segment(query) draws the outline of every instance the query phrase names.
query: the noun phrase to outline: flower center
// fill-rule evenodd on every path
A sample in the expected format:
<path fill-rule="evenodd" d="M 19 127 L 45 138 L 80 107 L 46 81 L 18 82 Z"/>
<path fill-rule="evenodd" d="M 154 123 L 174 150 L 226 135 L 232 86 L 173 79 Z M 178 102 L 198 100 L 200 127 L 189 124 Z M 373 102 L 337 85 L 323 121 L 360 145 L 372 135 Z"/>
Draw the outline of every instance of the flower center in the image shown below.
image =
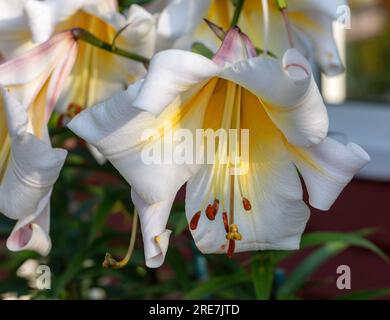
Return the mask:
<path fill-rule="evenodd" d="M 251 202 L 248 198 L 247 181 L 247 171 L 248 165 L 244 159 L 250 159 L 242 153 L 250 151 L 243 145 L 242 132 L 243 127 L 242 124 L 242 94 L 244 89 L 238 85 L 225 80 L 218 80 L 214 96 L 209 105 L 206 112 L 204 122 L 204 128 L 209 128 L 219 131 L 218 140 L 215 144 L 214 148 L 215 152 L 214 163 L 211 170 L 211 180 L 208 191 L 198 210 L 194 215 L 190 223 L 191 230 L 197 230 L 199 220 L 203 212 L 209 221 L 214 222 L 219 212 L 222 211 L 222 219 L 217 221 L 222 221 L 226 234 L 226 239 L 228 243 L 227 255 L 231 258 L 234 254 L 236 242 L 242 240 L 242 235 L 238 232 L 239 227 L 234 220 L 237 202 L 243 206 L 238 212 L 249 212 L 252 208 Z M 236 197 L 241 198 L 241 201 L 235 201 Z"/>

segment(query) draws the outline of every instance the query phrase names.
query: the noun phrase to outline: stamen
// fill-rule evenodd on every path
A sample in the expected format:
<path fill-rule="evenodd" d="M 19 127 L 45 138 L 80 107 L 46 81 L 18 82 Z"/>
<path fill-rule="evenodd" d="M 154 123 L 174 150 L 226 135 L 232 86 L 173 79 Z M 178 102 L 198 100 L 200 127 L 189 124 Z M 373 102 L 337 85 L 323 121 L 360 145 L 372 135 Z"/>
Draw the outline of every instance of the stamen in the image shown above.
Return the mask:
<path fill-rule="evenodd" d="M 238 231 L 238 226 L 235 224 L 231 224 L 229 228 L 229 232 L 227 233 L 226 238 L 228 240 L 242 240 L 242 236 L 241 235 Z"/>
<path fill-rule="evenodd" d="M 269 7 L 268 0 L 262 0 L 263 15 L 264 27 L 263 51 L 265 56 L 268 55 L 269 45 L 269 25 L 270 21 L 269 16 Z"/>
<path fill-rule="evenodd" d="M 250 211 L 252 208 L 251 202 L 246 198 L 244 197 L 242 200 L 243 206 L 246 211 Z"/>
<path fill-rule="evenodd" d="M 190 229 L 193 231 L 197 229 L 201 213 L 201 211 L 198 211 L 192 218 L 190 222 Z"/>
<path fill-rule="evenodd" d="M 230 240 L 229 243 L 228 249 L 227 252 L 227 256 L 230 258 L 232 258 L 234 254 L 235 248 L 235 242 L 234 240 Z"/>
<path fill-rule="evenodd" d="M 218 213 L 219 209 L 219 203 L 220 203 L 218 199 L 215 199 L 213 205 L 213 209 L 216 215 Z"/>
<path fill-rule="evenodd" d="M 288 39 L 290 48 L 294 48 L 294 41 L 293 32 L 289 17 L 288 16 L 288 9 L 286 8 L 284 8 L 280 10 L 283 18 L 288 35 Z"/>
<path fill-rule="evenodd" d="M 230 258 L 232 258 L 235 250 L 235 241 L 237 241 L 242 240 L 242 236 L 239 232 L 238 230 L 238 226 L 235 224 L 231 224 L 229 228 L 229 231 L 226 236 L 226 239 L 229 240 L 229 244 L 227 252 L 227 256 Z"/>
<path fill-rule="evenodd" d="M 104 260 L 102 264 L 104 268 L 120 269 L 126 266 L 130 260 L 134 249 L 137 231 L 138 223 L 138 214 L 136 210 L 134 210 L 132 228 L 130 241 L 128 249 L 126 254 L 124 258 L 118 262 L 118 261 L 114 259 L 110 253 L 106 253 L 105 259 Z"/>
<path fill-rule="evenodd" d="M 226 233 L 230 232 L 229 231 L 228 217 L 227 212 L 223 212 L 222 217 L 223 217 L 223 221 Z"/>
<path fill-rule="evenodd" d="M 217 199 L 215 199 L 212 206 L 209 204 L 206 209 L 206 215 L 209 220 L 214 221 L 218 212 L 219 208 L 219 200 Z"/>
<path fill-rule="evenodd" d="M 209 204 L 206 209 L 205 211 L 206 213 L 207 218 L 212 221 L 216 220 L 215 219 L 215 216 L 213 208 L 211 204 Z"/>

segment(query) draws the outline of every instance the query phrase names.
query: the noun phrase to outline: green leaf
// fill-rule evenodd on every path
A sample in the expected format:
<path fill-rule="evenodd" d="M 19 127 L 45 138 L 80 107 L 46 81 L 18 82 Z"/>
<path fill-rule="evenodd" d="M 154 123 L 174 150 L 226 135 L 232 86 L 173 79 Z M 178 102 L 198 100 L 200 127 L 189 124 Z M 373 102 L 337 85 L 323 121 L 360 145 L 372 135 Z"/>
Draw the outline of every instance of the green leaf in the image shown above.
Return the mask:
<path fill-rule="evenodd" d="M 339 296 L 334 299 L 338 300 L 368 300 L 390 295 L 390 288 L 377 288 L 379 289 L 366 290 L 358 291 Z"/>
<path fill-rule="evenodd" d="M 256 298 L 259 300 L 269 300 L 271 296 L 272 286 L 274 278 L 276 265 L 273 252 L 271 251 L 266 251 L 258 253 L 254 256 L 252 262 L 251 267 L 252 275 L 252 279 L 255 289 Z"/>
<path fill-rule="evenodd" d="M 292 273 L 280 289 L 277 295 L 278 299 L 282 299 L 286 296 L 290 296 L 303 285 L 306 279 L 323 263 L 347 248 L 348 244 L 341 242 L 333 242 L 325 245 L 317 250 L 306 258 Z"/>
<path fill-rule="evenodd" d="M 212 278 L 206 282 L 202 282 L 190 291 L 184 296 L 184 299 L 189 300 L 200 299 L 206 296 L 235 285 L 246 283 L 250 283 L 252 279 L 251 279 L 250 275 L 240 272 L 240 273 L 225 275 Z"/>
<path fill-rule="evenodd" d="M 106 193 L 104 196 L 103 200 L 99 206 L 98 210 L 93 220 L 90 231 L 88 244 L 89 243 L 91 243 L 95 238 L 98 232 L 102 229 L 104 225 L 108 215 L 111 213 L 114 206 L 117 200 L 116 196 L 110 193 Z"/>
<path fill-rule="evenodd" d="M 192 46 L 192 52 L 197 53 L 206 57 L 210 59 L 212 59 L 214 55 L 214 53 L 206 46 L 202 43 L 198 42 L 195 42 Z"/>
<path fill-rule="evenodd" d="M 301 244 L 301 248 L 305 248 L 318 245 L 322 245 L 331 242 L 341 242 L 345 243 L 349 245 L 363 248 L 367 249 L 376 254 L 384 260 L 388 262 L 389 260 L 385 253 L 378 247 L 370 241 L 357 234 L 349 233 L 327 232 L 314 232 L 304 235 L 302 238 Z M 367 230 L 363 233 L 365 234 L 369 231 Z"/>
<path fill-rule="evenodd" d="M 183 212 L 180 216 L 177 222 L 175 232 L 175 236 L 177 236 L 184 232 L 187 229 L 188 225 L 187 219 L 185 213 Z"/>
<path fill-rule="evenodd" d="M 190 287 L 190 283 L 191 283 L 189 276 L 190 273 L 188 269 L 188 264 L 178 250 L 174 248 L 170 248 L 167 255 L 167 261 L 172 268 L 175 274 L 175 278 L 179 284 L 182 290 L 185 291 Z"/>

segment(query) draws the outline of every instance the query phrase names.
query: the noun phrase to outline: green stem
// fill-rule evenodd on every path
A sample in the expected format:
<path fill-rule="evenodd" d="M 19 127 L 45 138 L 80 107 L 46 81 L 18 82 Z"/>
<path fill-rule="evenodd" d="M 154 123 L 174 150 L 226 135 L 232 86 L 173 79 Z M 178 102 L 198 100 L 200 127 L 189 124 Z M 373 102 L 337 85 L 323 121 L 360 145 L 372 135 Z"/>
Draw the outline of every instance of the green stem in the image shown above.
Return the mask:
<path fill-rule="evenodd" d="M 237 25 L 242 11 L 245 0 L 237 0 L 234 14 L 233 18 L 231 22 L 231 27 L 233 27 Z"/>
<path fill-rule="evenodd" d="M 80 28 L 75 28 L 71 30 L 71 31 L 75 39 L 84 41 L 92 45 L 101 49 L 123 57 L 142 63 L 146 66 L 148 66 L 150 60 L 147 58 L 137 54 L 123 50 L 96 37 L 92 34 L 84 29 Z"/>

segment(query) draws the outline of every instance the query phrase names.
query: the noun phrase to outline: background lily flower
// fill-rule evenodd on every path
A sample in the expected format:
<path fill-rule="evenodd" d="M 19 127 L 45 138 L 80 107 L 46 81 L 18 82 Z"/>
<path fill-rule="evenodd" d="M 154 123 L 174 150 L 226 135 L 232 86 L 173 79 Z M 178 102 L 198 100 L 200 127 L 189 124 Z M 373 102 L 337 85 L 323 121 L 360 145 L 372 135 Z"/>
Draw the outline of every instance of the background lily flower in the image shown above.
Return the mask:
<path fill-rule="evenodd" d="M 140 6 L 133 5 L 125 16 L 118 12 L 117 0 L 80 0 L 74 1 L 52 0 L 39 1 L 31 0 L 24 3 L 24 16 L 28 23 L 24 33 L 29 33 L 35 42 L 41 43 L 46 41 L 55 33 L 76 28 L 83 28 L 100 39 L 108 43 L 112 43 L 119 30 L 127 26 L 117 37 L 115 43 L 123 49 L 136 52 L 142 56 L 149 57 L 154 53 L 155 35 L 154 18 Z M 117 56 L 94 47 L 89 44 L 82 42 L 79 46 L 77 57 L 72 71 L 68 77 L 56 107 L 58 111 L 65 113 L 71 108 L 75 106 L 79 109 L 83 109 L 109 97 L 113 93 L 124 88 L 146 72 L 142 63 L 137 62 Z M 0 34 L 0 45 L 2 45 L 2 39 Z"/>
<path fill-rule="evenodd" d="M 132 187 L 132 198 L 139 213 L 145 249 L 146 264 L 150 267 L 158 267 L 163 263 L 170 233 L 165 227 L 175 195 L 183 184 L 187 181 L 186 214 L 192 234 L 199 249 L 204 253 L 226 253 L 230 256 L 235 252 L 272 249 L 287 250 L 297 249 L 309 215 L 309 210 L 302 198 L 302 187 L 296 168 L 300 171 L 309 191 L 311 206 L 327 211 L 356 172 L 368 162 L 369 156 L 356 144 L 351 143 L 346 146 L 326 137 L 328 129 L 327 112 L 306 60 L 296 49 L 289 49 L 280 60 L 256 55 L 249 39 L 236 28 L 231 28 L 213 61 L 194 53 L 178 50 L 169 50 L 158 53 L 152 60 L 145 80 L 116 95 L 111 99 L 81 113 L 69 123 L 69 128 L 99 150 L 118 170 Z M 250 168 L 245 175 L 231 176 L 228 165 L 217 162 L 213 164 L 144 163 L 141 152 L 147 147 L 162 141 L 158 139 L 143 140 L 143 135 L 146 129 L 156 128 L 163 140 L 166 133 L 162 129 L 168 120 L 173 124 L 170 134 L 179 128 L 187 128 L 193 132 L 197 129 L 250 129 L 250 162 L 239 164 Z"/>
<path fill-rule="evenodd" d="M 332 25 L 337 16 L 339 6 L 346 5 L 348 1 L 340 0 L 321 1 L 317 0 L 296 0 L 288 2 L 288 16 L 291 23 L 294 46 L 306 57 L 313 56 L 323 71 L 328 75 L 332 76 L 343 72 L 344 68 L 333 35 Z M 177 47 L 190 47 L 194 41 L 200 41 L 214 51 L 219 47 L 218 41 L 201 18 L 205 17 L 225 30 L 229 29 L 234 13 L 234 6 L 230 0 L 171 0 L 161 12 L 158 22 L 158 32 L 161 43 L 169 43 Z M 239 25 L 242 29 L 252 40 L 257 48 L 263 48 L 263 14 L 261 0 L 245 1 L 239 21 Z M 288 35 L 283 17 L 274 1 L 269 1 L 270 15 L 270 50 L 280 58 L 289 47 Z"/>
<path fill-rule="evenodd" d="M 0 212 L 12 219 L 18 220 L 7 241 L 7 247 L 12 251 L 33 250 L 42 255 L 47 255 L 52 247 L 49 235 L 50 199 L 53 185 L 57 179 L 67 154 L 65 149 L 52 149 L 46 128 L 40 128 L 40 131 L 32 124 L 26 111 L 19 101 L 6 90 L 2 89 L 2 94 L 0 106 L 0 128 L 2 136 L 6 136 L 4 140 L 12 146 L 9 151 L 2 147 L 0 155 Z"/>

